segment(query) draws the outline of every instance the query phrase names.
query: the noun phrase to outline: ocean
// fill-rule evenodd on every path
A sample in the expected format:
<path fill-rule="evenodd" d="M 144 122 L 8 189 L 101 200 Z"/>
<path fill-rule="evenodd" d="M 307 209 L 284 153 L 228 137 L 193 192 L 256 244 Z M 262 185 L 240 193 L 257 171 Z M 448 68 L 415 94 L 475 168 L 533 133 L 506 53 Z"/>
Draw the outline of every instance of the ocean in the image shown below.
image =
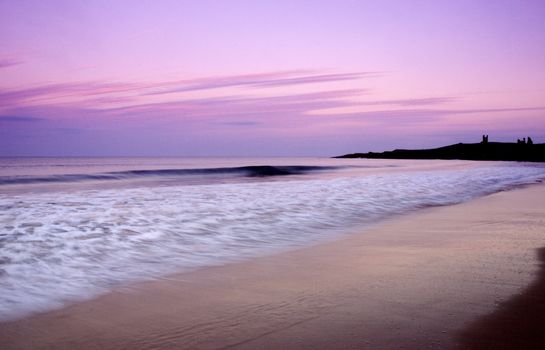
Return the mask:
<path fill-rule="evenodd" d="M 369 225 L 390 217 L 432 206 L 450 205 L 518 186 L 539 182 L 545 179 L 545 165 L 534 163 L 450 161 L 436 160 L 389 160 L 302 158 L 0 158 L 0 320 L 8 320 L 61 307 L 67 303 L 92 298 L 127 283 L 164 277 L 169 274 L 232 262 L 312 244 L 364 229 Z"/>

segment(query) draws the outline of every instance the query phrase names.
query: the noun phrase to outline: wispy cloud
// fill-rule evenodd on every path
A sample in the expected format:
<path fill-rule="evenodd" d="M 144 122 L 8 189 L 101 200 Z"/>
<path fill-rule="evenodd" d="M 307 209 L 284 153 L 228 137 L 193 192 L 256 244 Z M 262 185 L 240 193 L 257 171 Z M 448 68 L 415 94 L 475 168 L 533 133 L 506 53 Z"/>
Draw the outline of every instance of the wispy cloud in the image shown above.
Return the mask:
<path fill-rule="evenodd" d="M 391 123 L 394 119 L 396 123 L 410 124 L 428 122 L 434 122 L 443 117 L 451 115 L 491 113 L 517 112 L 530 111 L 538 111 L 545 110 L 545 107 L 536 107 L 497 108 L 451 109 L 397 109 L 349 113 L 337 114 L 336 117 L 340 119 L 363 120 L 380 121 L 378 122 Z"/>
<path fill-rule="evenodd" d="M 24 63 L 24 61 L 20 60 L 13 59 L 9 58 L 0 58 L 0 69 L 9 67 L 17 65 Z"/>
<path fill-rule="evenodd" d="M 71 83 L 49 84 L 23 89 L 6 89 L 0 90 L 0 105 L 7 106 L 24 105 L 31 104 L 54 103 L 63 98 L 88 98 L 99 95 L 107 95 L 125 93 L 146 88 L 147 85 L 138 83 L 106 82 L 80 82 L 76 83 Z"/>
<path fill-rule="evenodd" d="M 307 71 L 290 71 L 286 72 L 279 72 L 254 74 L 204 78 L 191 80 L 179 81 L 177 87 L 150 92 L 147 94 L 167 94 L 192 91 L 215 89 L 229 87 L 261 87 L 259 88 L 286 86 L 319 83 L 352 80 L 360 79 L 364 77 L 371 77 L 380 75 L 380 72 L 339 73 L 337 74 L 319 74 L 315 72 L 311 73 Z"/>
<path fill-rule="evenodd" d="M 260 123 L 253 121 L 233 121 L 229 122 L 216 122 L 212 124 L 231 126 L 240 126 L 244 127 L 253 126 L 259 125 Z"/>
<path fill-rule="evenodd" d="M 437 105 L 449 103 L 458 100 L 458 98 L 452 97 L 427 97 L 425 98 L 418 98 L 402 99 L 382 100 L 370 101 L 359 103 L 362 105 L 387 105 L 408 106 L 431 105 Z"/>
<path fill-rule="evenodd" d="M 359 79 L 380 73 L 347 73 L 331 74 L 309 71 L 288 71 L 193 79 L 147 82 L 117 82 L 99 81 L 41 85 L 24 89 L 0 89 L 0 121 L 10 130 L 27 129 L 39 134 L 54 129 L 95 130 L 99 134 L 107 129 L 109 133 L 127 133 L 136 130 L 170 133 L 175 131 L 190 134 L 199 134 L 205 132 L 247 133 L 257 131 L 266 134 L 308 134 L 338 131 L 353 132 L 362 128 L 411 127 L 436 127 L 451 115 L 514 112 L 545 110 L 545 107 L 491 108 L 454 108 L 452 102 L 458 102 L 459 98 L 455 96 L 420 96 L 412 98 L 373 99 L 373 90 L 352 87 L 361 85 Z M 298 85 L 325 82 L 340 82 L 353 80 L 357 82 L 344 85 L 352 88 L 338 88 L 338 84 L 313 85 L 302 89 Z M 183 91 L 212 90 L 205 93 L 183 93 Z M 233 89 L 215 90 L 221 87 L 234 87 Z M 286 87 L 286 89 L 272 89 L 272 87 Z M 29 124 L 38 121 L 45 123 Z"/>
<path fill-rule="evenodd" d="M 45 120 L 42 118 L 25 116 L 5 115 L 0 115 L 0 122 L 18 122 L 16 123 L 23 122 L 37 122 Z"/>
<path fill-rule="evenodd" d="M 271 72 L 226 76 L 206 77 L 202 78 L 152 82 L 96 82 L 98 81 L 49 84 L 19 89 L 0 89 L 0 105 L 4 107 L 13 107 L 31 105 L 68 103 L 72 101 L 82 102 L 87 101 L 95 104 L 97 108 L 103 105 L 119 104 L 126 105 L 140 105 L 155 100 L 154 96 L 197 91 L 212 90 L 229 87 L 238 88 L 244 87 L 253 89 L 282 86 L 286 87 L 307 84 L 353 80 L 378 75 L 378 72 L 349 73 L 327 74 L 314 71 L 286 71 L 282 72 Z M 164 96 L 175 101 L 180 99 L 180 95 Z"/>
<path fill-rule="evenodd" d="M 249 116 L 255 119 L 263 118 L 273 114 L 277 117 L 290 118 L 304 115 L 314 110 L 350 106 L 355 103 L 349 99 L 364 93 L 360 90 L 350 89 L 305 93 L 280 96 L 257 97 L 249 96 L 229 96 L 214 98 L 207 98 L 180 100 L 177 101 L 134 105 L 104 110 L 115 115 L 121 115 L 131 117 L 141 116 L 150 117 L 169 116 L 185 120 L 202 118 L 223 119 L 230 117 L 236 118 L 243 116 Z"/>

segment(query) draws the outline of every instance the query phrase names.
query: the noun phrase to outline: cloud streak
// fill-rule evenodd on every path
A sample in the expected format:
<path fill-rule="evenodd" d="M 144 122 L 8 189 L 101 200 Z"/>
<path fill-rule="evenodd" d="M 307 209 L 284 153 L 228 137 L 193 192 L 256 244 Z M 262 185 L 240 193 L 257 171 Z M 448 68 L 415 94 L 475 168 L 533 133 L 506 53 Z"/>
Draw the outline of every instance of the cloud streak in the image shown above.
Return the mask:
<path fill-rule="evenodd" d="M 0 105 L 9 106 L 15 106 L 33 104 L 43 104 L 59 102 L 59 99 L 70 98 L 80 99 L 93 97 L 99 95 L 113 95 L 121 93 L 129 93 L 136 90 L 146 88 L 146 84 L 132 83 L 106 82 L 80 82 L 78 83 L 68 83 L 50 84 L 24 89 L 6 89 L 0 90 Z"/>
<path fill-rule="evenodd" d="M 32 117 L 26 116 L 4 115 L 0 115 L 0 122 L 14 122 L 19 123 L 24 122 L 22 123 L 29 122 L 37 122 L 45 120 L 44 118 Z"/>
<path fill-rule="evenodd" d="M 361 120 L 365 120 L 379 122 L 389 124 L 393 121 L 397 124 L 413 124 L 434 122 L 446 116 L 453 115 L 492 113 L 519 112 L 538 111 L 544 111 L 545 107 L 536 107 L 497 108 L 455 109 L 396 109 L 375 111 L 335 114 L 338 119 Z"/>
<path fill-rule="evenodd" d="M 277 119 L 279 115 L 284 119 L 299 117 L 307 114 L 315 110 L 350 106 L 354 103 L 349 99 L 362 93 L 362 91 L 354 89 L 347 89 L 309 93 L 305 93 L 280 96 L 259 97 L 245 96 L 230 96 L 215 98 L 208 98 L 194 99 L 126 106 L 118 108 L 111 108 L 103 111 L 116 115 L 131 118 L 138 117 L 143 118 L 168 116 L 182 120 L 208 118 L 219 120 L 228 118 L 249 117 L 256 119 L 265 118 L 274 114 Z"/>
<path fill-rule="evenodd" d="M 299 71 L 271 72 L 227 76 L 207 77 L 203 78 L 153 82 L 96 82 L 98 81 L 49 84 L 31 87 L 24 89 L 0 89 L 0 105 L 7 107 L 23 106 L 31 104 L 55 104 L 86 100 L 95 97 L 93 101 L 99 108 L 99 104 L 143 104 L 154 96 L 188 92 L 215 90 L 221 88 L 258 88 L 287 87 L 308 84 L 354 80 L 378 75 L 378 72 L 323 74 L 318 71 Z M 171 99 L 179 99 L 179 96 L 172 96 Z"/>
<path fill-rule="evenodd" d="M 169 141 L 177 149 L 183 144 L 191 150 L 204 139 L 211 140 L 216 138 L 224 142 L 259 142 L 263 139 L 278 140 L 291 137 L 294 141 L 301 137 L 311 138 L 368 135 L 379 135 L 385 132 L 407 132 L 418 129 L 428 131 L 444 128 L 482 127 L 477 119 L 485 120 L 484 113 L 528 112 L 545 110 L 545 107 L 491 108 L 461 108 L 457 96 L 420 96 L 412 98 L 373 98 L 379 94 L 361 84 L 365 77 L 373 77 L 375 73 L 347 73 L 329 74 L 313 71 L 289 71 L 149 82 L 132 82 L 98 81 L 49 84 L 20 89 L 0 89 L 0 121 L 5 142 L 17 145 L 24 140 L 46 140 L 72 138 L 76 144 L 79 137 L 88 138 L 87 147 L 94 149 L 97 140 L 106 140 L 113 148 L 118 147 L 120 139 L 124 139 L 128 148 L 135 139 L 147 140 L 149 147 Z M 524 113 L 525 125 L 534 125 L 534 113 Z M 483 114 L 477 118 L 469 117 L 456 120 L 451 115 Z M 348 84 L 319 84 L 345 82 Z"/>
<path fill-rule="evenodd" d="M 267 73 L 259 74 L 241 75 L 221 77 L 196 79 L 194 80 L 180 81 L 178 87 L 151 92 L 148 94 L 167 94 L 192 91 L 206 90 L 230 87 L 241 87 L 262 88 L 288 86 L 329 82 L 335 82 L 360 79 L 366 77 L 374 77 L 380 75 L 380 72 L 367 72 L 351 73 L 329 74 L 303 74 L 299 71 L 293 71 L 289 72 Z"/>
<path fill-rule="evenodd" d="M 6 68 L 24 63 L 24 61 L 7 58 L 0 58 L 0 69 L 5 68 Z"/>
<path fill-rule="evenodd" d="M 454 97 L 428 97 L 426 98 L 420 98 L 402 99 L 382 100 L 363 102 L 359 104 L 364 105 L 388 105 L 409 106 L 432 105 L 439 105 L 449 103 L 458 99 Z"/>

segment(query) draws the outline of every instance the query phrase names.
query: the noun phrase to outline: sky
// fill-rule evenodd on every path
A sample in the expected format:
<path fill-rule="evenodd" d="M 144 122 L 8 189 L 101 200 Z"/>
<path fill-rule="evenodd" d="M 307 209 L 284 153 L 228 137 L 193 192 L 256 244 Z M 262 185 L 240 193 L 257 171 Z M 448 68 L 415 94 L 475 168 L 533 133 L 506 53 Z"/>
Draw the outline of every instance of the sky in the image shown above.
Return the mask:
<path fill-rule="evenodd" d="M 479 142 L 482 134 L 488 134 L 490 141 L 510 141 L 529 136 L 536 142 L 545 142 L 545 0 L 450 1 L 280 0 L 271 1 L 241 0 L 157 1 L 0 0 L 0 156 L 331 156 L 345 153 L 442 146 L 459 142 Z"/>

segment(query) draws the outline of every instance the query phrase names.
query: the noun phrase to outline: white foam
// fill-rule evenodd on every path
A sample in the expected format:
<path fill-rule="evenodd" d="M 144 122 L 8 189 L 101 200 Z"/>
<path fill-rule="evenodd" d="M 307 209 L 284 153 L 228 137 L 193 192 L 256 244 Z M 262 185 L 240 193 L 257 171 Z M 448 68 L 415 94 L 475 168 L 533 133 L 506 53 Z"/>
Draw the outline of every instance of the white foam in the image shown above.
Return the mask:
<path fill-rule="evenodd" d="M 68 193 L 56 192 L 0 196 L 0 318 L 9 319 L 62 306 L 65 301 L 85 299 L 107 291 L 119 283 L 150 278 L 186 269 L 224 263 L 313 242 L 353 225 L 357 225 L 420 207 L 455 203 L 520 184 L 532 182 L 545 176 L 545 168 L 534 166 L 504 166 L 494 163 L 489 166 L 481 166 L 456 170 L 383 173 L 347 177 L 294 181 L 285 181 L 84 191 Z"/>

